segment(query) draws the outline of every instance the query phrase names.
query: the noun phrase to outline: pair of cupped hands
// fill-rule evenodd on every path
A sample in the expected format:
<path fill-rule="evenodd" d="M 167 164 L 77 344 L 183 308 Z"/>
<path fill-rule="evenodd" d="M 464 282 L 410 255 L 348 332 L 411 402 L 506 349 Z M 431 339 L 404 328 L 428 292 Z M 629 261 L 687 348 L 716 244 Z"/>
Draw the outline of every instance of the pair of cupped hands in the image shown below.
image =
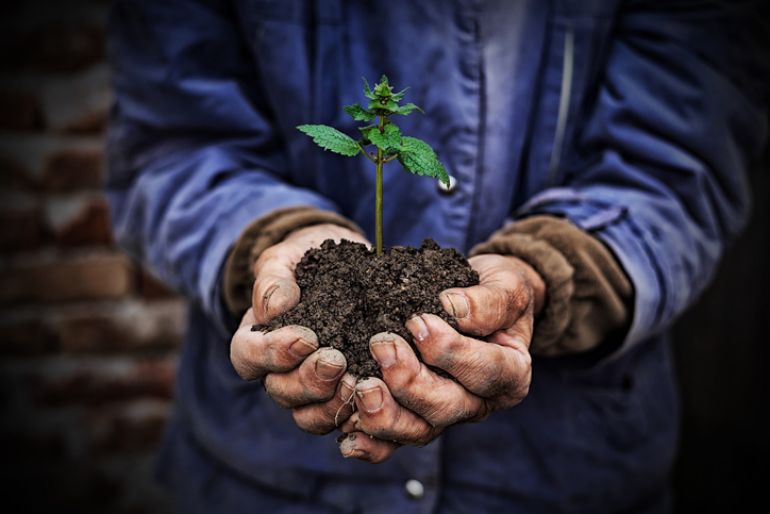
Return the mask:
<path fill-rule="evenodd" d="M 301 429 L 314 434 L 326 434 L 338 427 L 343 434 L 338 440 L 341 455 L 375 463 L 387 460 L 400 445 L 426 445 L 454 423 L 482 420 L 492 412 L 517 405 L 527 394 L 531 379 L 531 360 L 529 349 L 535 314 L 543 307 L 544 283 L 532 267 L 515 257 L 489 254 L 469 258 L 470 265 L 479 273 L 480 285 L 444 290 L 439 297 L 446 311 L 456 319 L 459 332 L 433 314 L 419 314 L 406 321 L 424 364 L 405 340 L 394 333 L 373 334 L 369 344 L 371 353 L 380 366 L 383 379 L 355 377 L 346 372 L 346 359 L 340 351 L 320 346 L 315 332 L 303 326 L 288 326 L 269 332 L 251 331 L 252 324 L 263 323 L 298 304 L 301 294 L 293 270 L 306 251 L 328 239 L 344 239 L 369 244 L 360 234 L 336 225 L 324 224 L 296 230 L 279 243 L 265 250 L 255 263 L 252 304 L 231 341 L 231 361 L 239 376 L 247 380 L 263 379 L 267 393 L 280 406 L 292 410 L 293 419 Z M 447 371 L 455 380 L 438 375 L 425 364 Z"/>

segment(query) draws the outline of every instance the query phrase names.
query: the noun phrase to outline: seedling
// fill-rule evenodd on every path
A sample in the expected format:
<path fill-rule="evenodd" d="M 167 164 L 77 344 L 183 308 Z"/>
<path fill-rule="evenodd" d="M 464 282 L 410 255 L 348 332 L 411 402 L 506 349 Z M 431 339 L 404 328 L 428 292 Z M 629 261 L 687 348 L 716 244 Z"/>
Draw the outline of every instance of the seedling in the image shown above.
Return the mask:
<path fill-rule="evenodd" d="M 375 210 L 375 221 L 376 253 L 380 256 L 383 247 L 382 240 L 383 166 L 397 158 L 405 170 L 417 175 L 434 177 L 449 186 L 449 176 L 429 144 L 415 137 L 403 136 L 399 128 L 391 119 L 392 115 L 408 115 L 415 111 L 423 112 L 417 105 L 410 103 L 399 105 L 408 88 L 395 94 L 384 74 L 372 90 L 364 78 L 364 96 L 370 101 L 365 109 L 359 103 L 342 107 L 354 120 L 362 122 L 372 122 L 376 117 L 377 123 L 359 127 L 362 137 L 357 140 L 332 127 L 318 124 L 307 124 L 296 127 L 301 131 L 311 137 L 315 143 L 326 150 L 350 157 L 362 154 L 375 165 L 376 175 Z"/>

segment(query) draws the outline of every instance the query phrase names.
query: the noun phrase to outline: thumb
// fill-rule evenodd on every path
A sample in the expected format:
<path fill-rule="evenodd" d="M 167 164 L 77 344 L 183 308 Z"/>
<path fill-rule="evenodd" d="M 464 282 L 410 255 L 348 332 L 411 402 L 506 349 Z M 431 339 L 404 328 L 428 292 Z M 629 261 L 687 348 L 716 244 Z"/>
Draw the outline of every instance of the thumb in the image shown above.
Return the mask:
<path fill-rule="evenodd" d="M 266 323 L 275 317 L 283 313 L 297 305 L 300 299 L 300 289 L 293 277 L 289 278 L 273 275 L 259 276 L 254 283 L 252 298 L 252 304 L 256 321 L 260 324 Z"/>

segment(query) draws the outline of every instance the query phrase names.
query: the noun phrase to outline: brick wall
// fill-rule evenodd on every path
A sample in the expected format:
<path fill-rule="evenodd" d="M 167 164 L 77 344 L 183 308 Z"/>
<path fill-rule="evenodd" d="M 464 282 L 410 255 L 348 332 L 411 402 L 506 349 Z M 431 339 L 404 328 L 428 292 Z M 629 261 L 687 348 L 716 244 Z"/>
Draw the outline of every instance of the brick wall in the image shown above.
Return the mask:
<path fill-rule="evenodd" d="M 152 481 L 152 459 L 169 412 L 178 346 L 186 315 L 182 302 L 116 248 L 111 237 L 108 208 L 100 189 L 104 171 L 104 129 L 110 101 L 109 71 L 105 61 L 105 20 L 109 2 L 77 0 L 59 1 L 28 0 L 0 6 L 0 351 L 2 471 L 0 482 L 11 491 L 10 501 L 20 512 L 35 512 L 55 505 L 58 512 L 167 512 L 169 503 Z"/>

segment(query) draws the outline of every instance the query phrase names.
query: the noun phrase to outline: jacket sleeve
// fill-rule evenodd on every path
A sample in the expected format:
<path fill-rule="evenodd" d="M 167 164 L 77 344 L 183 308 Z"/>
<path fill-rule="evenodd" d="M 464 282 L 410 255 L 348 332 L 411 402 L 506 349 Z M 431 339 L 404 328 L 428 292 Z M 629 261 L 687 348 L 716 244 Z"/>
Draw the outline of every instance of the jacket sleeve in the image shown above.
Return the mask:
<path fill-rule="evenodd" d="M 148 265 L 160 278 L 202 306 L 224 331 L 226 315 L 221 299 L 221 270 L 230 247 L 249 223 L 275 209 L 304 205 L 328 211 L 338 211 L 331 201 L 309 190 L 298 188 L 284 180 L 286 166 L 282 144 L 272 124 L 256 68 L 247 52 L 229 3 L 206 0 L 120 0 L 113 3 L 109 28 L 109 46 L 115 96 L 108 135 L 108 167 L 106 187 L 116 238 L 128 252 Z"/>
<path fill-rule="evenodd" d="M 727 243 L 744 227 L 751 207 L 747 173 L 761 153 L 767 131 L 763 80 L 768 76 L 758 61 L 766 56 L 756 42 L 757 31 L 768 30 L 757 25 L 758 14 L 751 13 L 742 2 L 736 11 L 729 2 L 665 1 L 628 1 L 619 19 L 599 85 L 577 126 L 562 184 L 538 193 L 516 215 L 522 217 L 538 213 L 562 216 L 600 239 L 613 252 L 631 280 L 634 290 L 633 318 L 620 352 L 664 329 L 698 297 L 710 279 Z"/>

